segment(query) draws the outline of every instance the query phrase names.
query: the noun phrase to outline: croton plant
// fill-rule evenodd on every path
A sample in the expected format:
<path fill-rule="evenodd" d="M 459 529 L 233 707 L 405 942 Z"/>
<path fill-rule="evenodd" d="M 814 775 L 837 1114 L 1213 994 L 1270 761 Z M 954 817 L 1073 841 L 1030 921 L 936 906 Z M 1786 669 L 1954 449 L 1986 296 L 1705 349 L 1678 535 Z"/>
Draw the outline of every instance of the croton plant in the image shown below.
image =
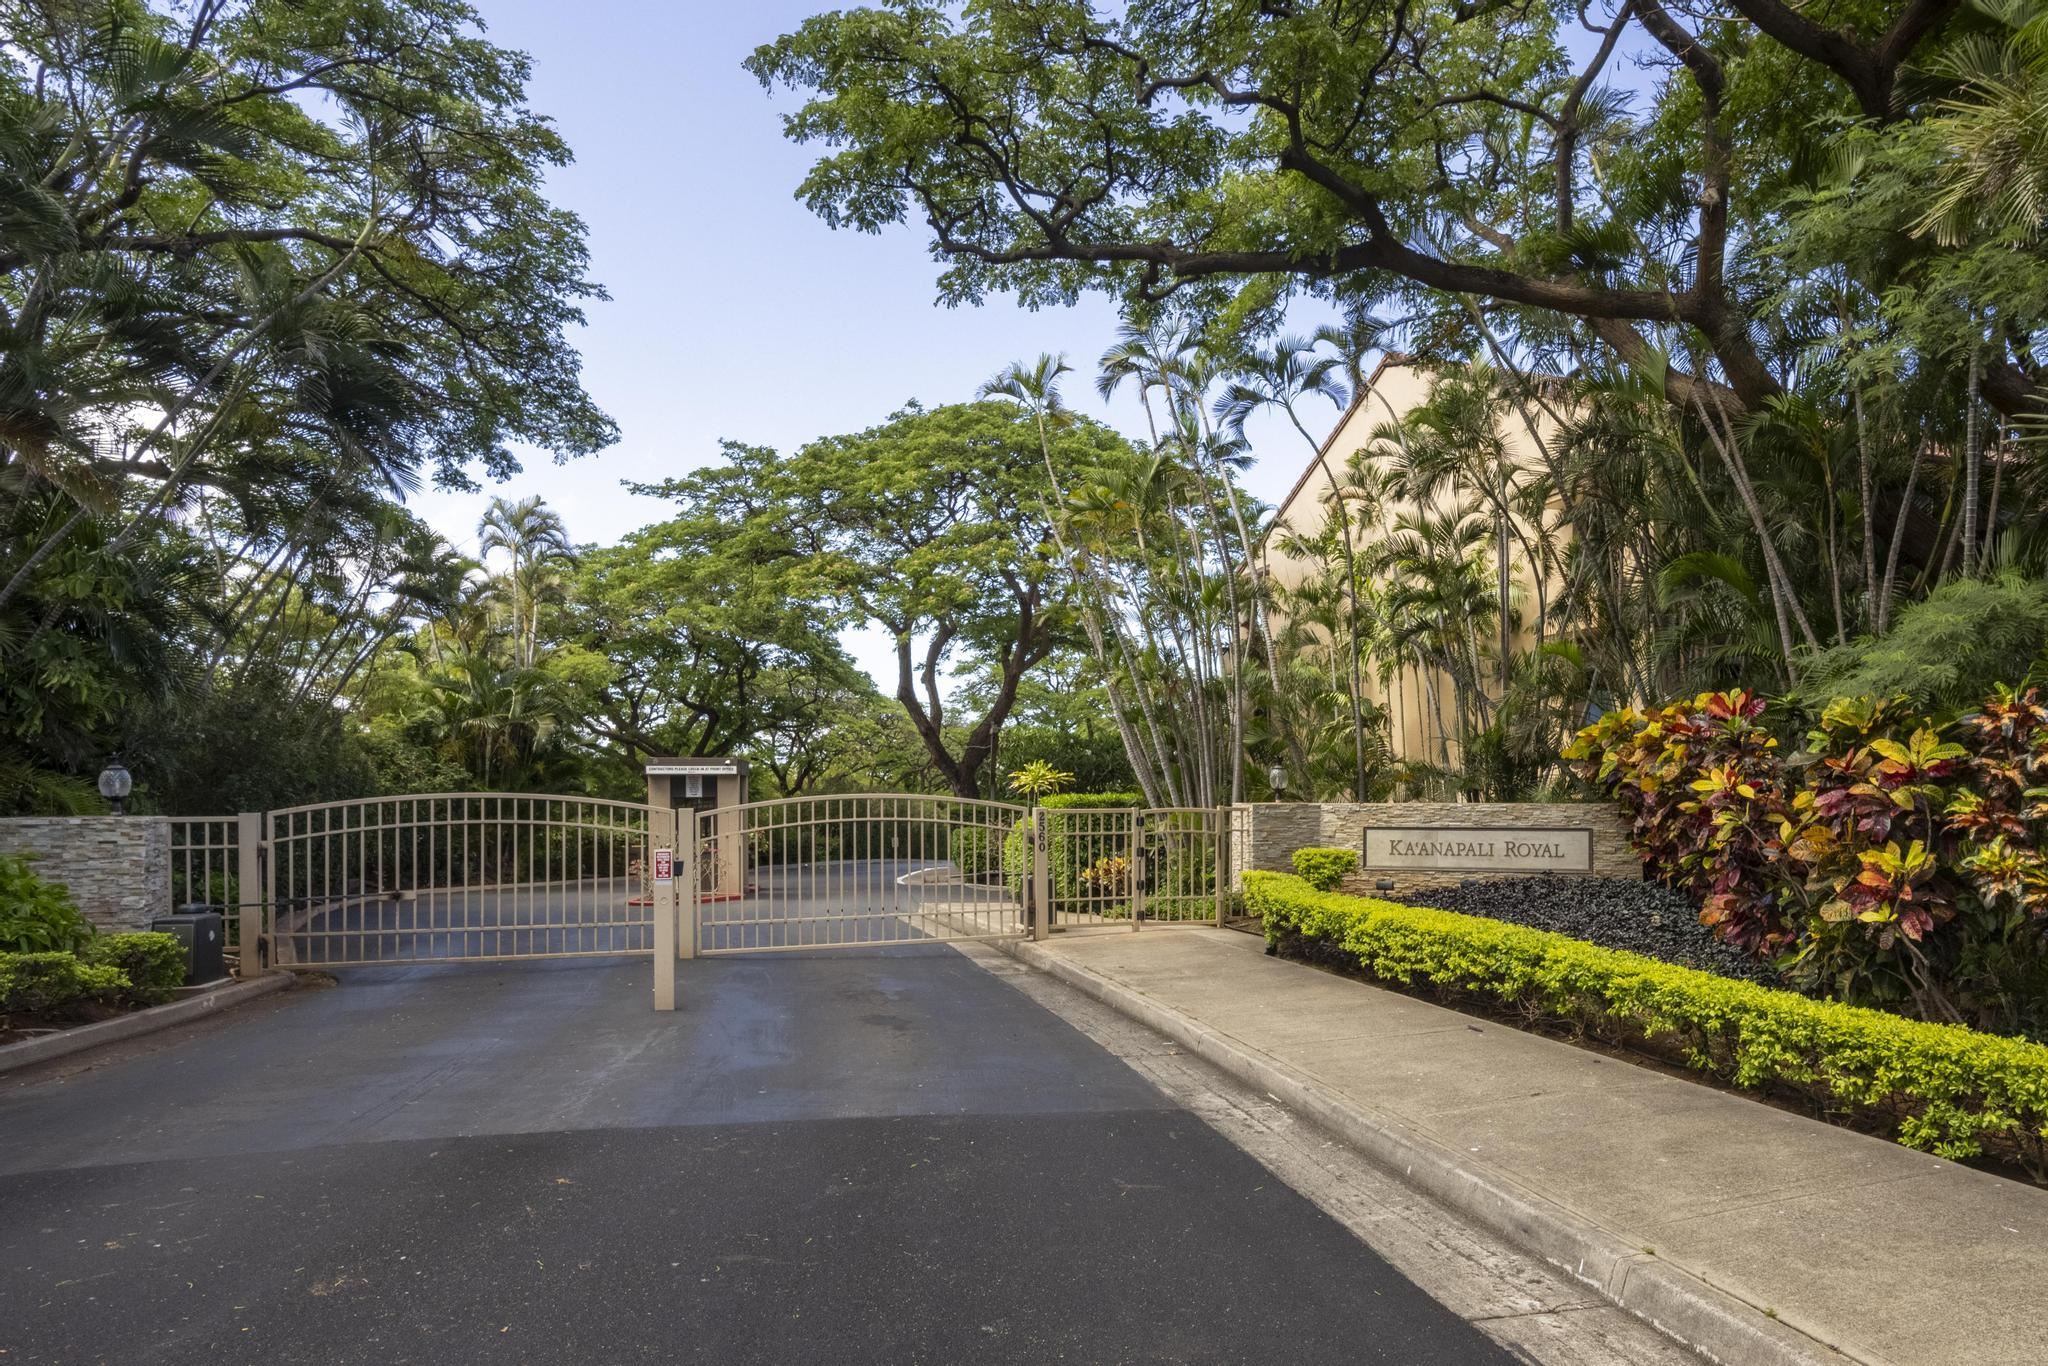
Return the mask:
<path fill-rule="evenodd" d="M 1619 801 L 1629 816 L 1635 845 L 1656 874 L 1696 896 L 1703 920 L 1727 941 L 1776 960 L 1793 980 L 1847 999 L 1910 1006 L 1925 1016 L 2037 1032 L 2048 1026 L 2048 706 L 2037 691 L 2007 691 L 1960 720 L 1942 724 L 1897 699 L 1846 698 L 1833 701 L 1796 746 L 1777 730 L 1764 698 L 1745 692 L 1710 693 L 1649 712 L 1617 711 L 1580 733 L 1566 754 L 1582 776 Z"/>

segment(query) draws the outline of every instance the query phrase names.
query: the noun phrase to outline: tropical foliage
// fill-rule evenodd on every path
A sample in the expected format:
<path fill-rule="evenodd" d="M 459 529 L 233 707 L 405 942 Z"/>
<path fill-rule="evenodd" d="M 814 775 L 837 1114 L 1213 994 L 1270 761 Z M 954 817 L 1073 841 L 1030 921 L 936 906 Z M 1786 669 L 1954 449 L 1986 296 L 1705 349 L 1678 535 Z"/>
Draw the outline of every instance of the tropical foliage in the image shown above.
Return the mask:
<path fill-rule="evenodd" d="M 525 105 L 526 57 L 485 42 L 475 14 L 458 0 L 212 0 L 170 7 L 133 0 L 0 3 L 0 192 L 7 228 L 0 246 L 0 488 L 0 809 L 83 807 L 105 753 L 151 743 L 143 724 L 192 709 L 235 711 L 244 699 L 339 758 L 331 716 L 427 596 L 449 583 L 444 546 L 393 501 L 429 477 L 450 487 L 515 470 L 514 442 L 566 457 L 605 446 L 613 429 L 580 388 L 577 353 L 564 338 L 598 288 L 586 278 L 582 225 L 542 196 L 542 176 L 569 159 L 559 135 Z M 190 780 L 161 762 L 139 772 L 160 791 Z"/>
<path fill-rule="evenodd" d="M 1923 1017 L 2048 1038 L 2048 706 L 2038 692 L 2002 690 L 1971 713 L 1945 725 L 1901 698 L 1841 698 L 1827 705 L 1794 747 L 1797 713 L 1743 692 L 1715 693 L 1646 713 L 1613 712 L 1582 734 L 1569 752 L 1584 776 L 1616 796 L 1631 816 L 1634 839 L 1653 869 L 1692 892 L 1704 906 L 1701 918 L 1729 942 L 1776 958 L 1790 979 L 1837 998 L 1907 1010 Z"/>
<path fill-rule="evenodd" d="M 1242 795 L 1276 762 L 1297 792 L 1530 794 L 1561 779 L 1554 753 L 1586 713 L 1760 679 L 1779 689 L 1856 672 L 1898 628 L 1928 676 L 1907 690 L 1952 707 L 2038 660 L 2039 638 L 2022 626 L 1979 634 L 1952 666 L 1936 645 L 1993 619 L 1979 581 L 2040 582 L 2048 565 L 2040 453 L 2044 310 L 2044 18 L 2033 0 L 1871 0 L 1821 16 L 1777 0 L 1676 8 L 1645 0 L 1593 6 L 1233 5 L 1007 0 L 967 7 L 893 0 L 819 15 L 752 56 L 761 81 L 799 94 L 786 131 L 821 151 L 798 193 L 828 224 L 871 230 L 912 223 L 928 234 L 952 302 L 1011 291 L 1035 306 L 1102 289 L 1124 303 L 1130 328 L 1105 359 L 1104 385 L 1135 381 L 1148 398 L 1150 456 L 1181 484 L 1052 485 L 1072 524 L 1063 553 L 1080 587 L 1081 621 L 1144 787 Z M 1230 485 L 1248 415 L 1264 411 L 1309 440 L 1258 455 L 1308 461 L 1325 516 L 1284 549 L 1314 572 L 1283 590 L 1264 576 L 1258 512 Z M 1425 405 L 1383 414 L 1360 456 L 1315 445 L 1323 400 L 1371 402 L 1370 359 L 1397 345 L 1439 377 Z M 1185 511 L 1202 576 L 1180 586 L 1131 548 L 1171 546 L 1154 508 Z M 1002 384 L 1046 417 L 1057 363 L 1010 370 Z M 1339 320 L 1321 336 L 1285 335 L 1294 308 Z M 1442 717 L 1418 753 L 1404 708 Z M 1235 631 L 1191 630 L 1227 612 Z"/>

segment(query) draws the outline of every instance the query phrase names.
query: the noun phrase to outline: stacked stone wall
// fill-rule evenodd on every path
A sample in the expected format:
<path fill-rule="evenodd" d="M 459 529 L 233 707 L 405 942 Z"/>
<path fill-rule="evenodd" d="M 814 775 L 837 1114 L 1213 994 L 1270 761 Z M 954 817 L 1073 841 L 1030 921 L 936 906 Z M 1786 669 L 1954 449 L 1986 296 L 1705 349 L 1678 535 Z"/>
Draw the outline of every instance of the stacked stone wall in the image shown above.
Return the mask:
<path fill-rule="evenodd" d="M 141 816 L 0 818 L 0 855 L 31 855 L 33 869 L 45 880 L 64 884 L 86 917 L 103 932 L 142 930 L 151 917 L 170 911 L 171 867 L 171 832 L 168 818 Z"/>
<path fill-rule="evenodd" d="M 1591 832 L 1591 867 L 1585 875 L 1630 879 L 1642 877 L 1642 864 L 1629 844 L 1626 824 L 1620 813 L 1608 806 L 1582 803 L 1284 803 L 1257 804 L 1242 809 L 1247 849 L 1240 866 L 1291 873 L 1293 851 L 1306 846 L 1344 848 L 1362 854 L 1366 829 L 1372 825 L 1433 829 L 1487 828 L 1520 830 L 1583 829 Z M 1345 878 L 1344 890 L 1360 894 L 1396 897 L 1408 889 L 1451 886 L 1470 879 L 1554 875 L 1477 870 L 1422 871 L 1361 869 Z"/>

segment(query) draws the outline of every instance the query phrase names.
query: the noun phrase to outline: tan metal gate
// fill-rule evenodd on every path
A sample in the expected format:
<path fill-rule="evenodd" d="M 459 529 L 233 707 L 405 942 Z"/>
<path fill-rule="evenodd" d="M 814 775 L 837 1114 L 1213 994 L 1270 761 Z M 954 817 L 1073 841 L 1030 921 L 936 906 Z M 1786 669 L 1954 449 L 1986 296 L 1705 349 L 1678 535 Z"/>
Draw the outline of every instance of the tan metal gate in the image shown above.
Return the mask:
<path fill-rule="evenodd" d="M 687 817 L 677 876 L 683 887 L 681 956 L 880 946 L 1015 937 L 1083 926 L 1220 923 L 1228 891 L 1226 813 L 1202 809 L 1032 809 L 1012 804 L 910 794 L 859 794 L 791 798 L 708 811 Z"/>
<path fill-rule="evenodd" d="M 657 900 L 673 905 L 668 888 L 651 884 L 652 848 L 671 844 L 676 814 L 637 803 L 547 795 L 481 793 L 412 795 L 318 804 L 264 813 L 262 820 L 272 961 L 283 966 L 323 966 L 428 961 L 438 962 L 652 953 L 656 947 Z"/>

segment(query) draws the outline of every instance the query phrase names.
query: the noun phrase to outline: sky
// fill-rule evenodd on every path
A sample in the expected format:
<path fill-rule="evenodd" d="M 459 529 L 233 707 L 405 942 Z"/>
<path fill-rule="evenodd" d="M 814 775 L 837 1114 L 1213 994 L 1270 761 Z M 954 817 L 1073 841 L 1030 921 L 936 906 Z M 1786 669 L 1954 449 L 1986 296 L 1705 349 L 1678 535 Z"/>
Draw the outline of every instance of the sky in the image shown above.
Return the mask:
<path fill-rule="evenodd" d="M 816 151 L 785 141 L 780 122 L 799 97 L 765 90 L 739 64 L 753 49 L 844 0 L 688 0 L 663 6 L 640 0 L 476 0 L 495 43 L 531 54 L 530 106 L 555 121 L 578 159 L 549 176 L 550 197 L 586 221 L 593 276 L 613 297 L 589 305 L 587 326 L 571 339 L 583 355 L 586 388 L 619 425 L 620 441 L 601 453 L 559 465 L 545 452 L 521 452 L 524 472 L 474 495 L 424 491 L 411 506 L 452 541 L 474 552 L 477 520 L 491 496 L 540 496 L 560 512 L 577 542 L 607 543 L 664 515 L 664 503 L 631 495 L 620 484 L 664 479 L 716 460 L 722 437 L 789 450 L 817 437 L 871 427 L 913 397 L 929 405 L 965 400 L 1011 361 L 1062 352 L 1077 369 L 1062 390 L 1072 407 L 1139 434 L 1144 421 L 1134 396 L 1105 405 L 1093 390 L 1095 359 L 1113 342 L 1118 316 L 1112 300 L 1094 295 L 1071 308 L 1029 312 L 1006 298 L 952 310 L 935 303 L 938 270 L 921 231 L 906 226 L 877 236 L 829 229 L 793 196 Z M 1276 503 L 1309 458 L 1305 443 L 1283 424 L 1253 422 L 1253 451 L 1268 451 L 1244 480 L 1254 496 Z M 873 633 L 853 633 L 845 643 L 870 672 L 885 668 L 893 690 L 893 652 Z M 1334 425 L 1335 409 L 1310 424 Z"/>

